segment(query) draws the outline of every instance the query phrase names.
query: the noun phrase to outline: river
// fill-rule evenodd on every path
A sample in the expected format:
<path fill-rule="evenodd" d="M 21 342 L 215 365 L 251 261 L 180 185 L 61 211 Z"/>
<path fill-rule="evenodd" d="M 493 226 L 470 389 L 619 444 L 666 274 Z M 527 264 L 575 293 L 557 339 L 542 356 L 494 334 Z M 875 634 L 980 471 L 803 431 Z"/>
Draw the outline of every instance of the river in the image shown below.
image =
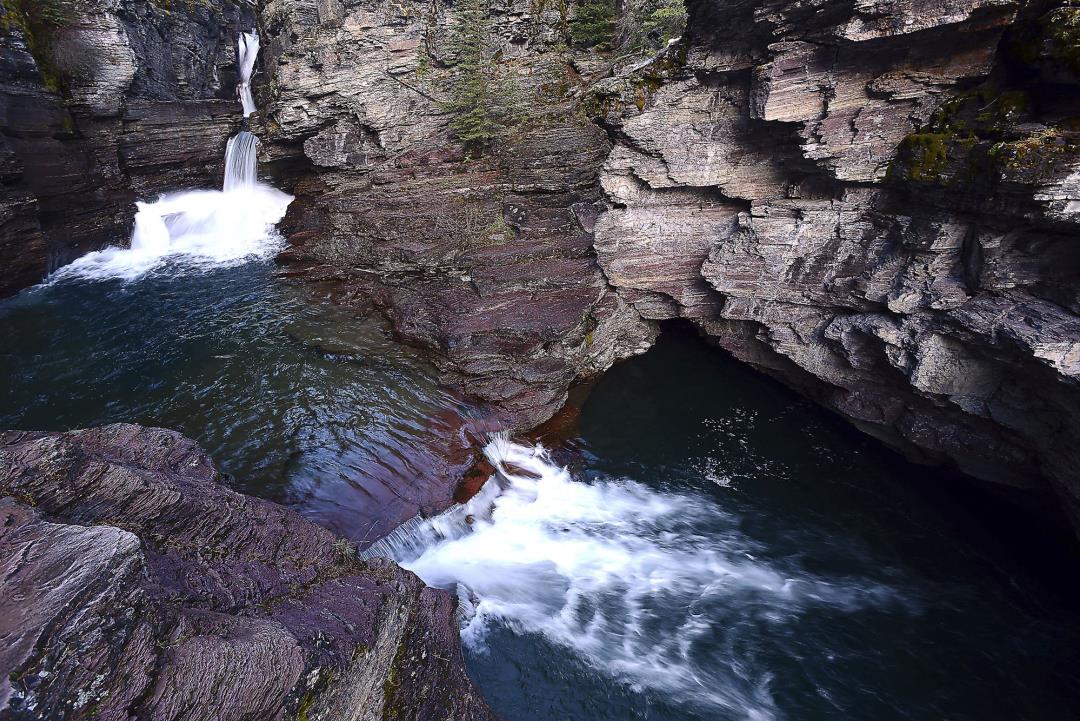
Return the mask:
<path fill-rule="evenodd" d="M 981 489 L 907 463 L 765 377 L 759 376 L 683 331 L 667 332 L 655 349 L 610 371 L 587 397 L 575 430 L 550 450 L 503 436 L 487 441 L 486 453 L 501 470 L 468 508 L 410 526 L 373 550 L 393 555 L 429 582 L 459 594 L 469 670 L 495 709 L 509 721 L 665 719 L 882 719 L 1062 720 L 1079 706 L 1080 628 L 1073 547 Z M 174 428 L 200 441 L 239 490 L 281 502 L 355 540 L 372 541 L 424 508 L 471 437 L 461 431 L 474 409 L 442 388 L 422 354 L 395 343 L 380 322 L 337 305 L 325 288 L 299 286 L 275 275 L 272 258 L 281 239 L 266 232 L 230 253 L 206 253 L 198 243 L 164 247 L 136 259 L 130 251 L 107 251 L 0 305 L 1 427 L 58 430 L 124 421 Z"/>

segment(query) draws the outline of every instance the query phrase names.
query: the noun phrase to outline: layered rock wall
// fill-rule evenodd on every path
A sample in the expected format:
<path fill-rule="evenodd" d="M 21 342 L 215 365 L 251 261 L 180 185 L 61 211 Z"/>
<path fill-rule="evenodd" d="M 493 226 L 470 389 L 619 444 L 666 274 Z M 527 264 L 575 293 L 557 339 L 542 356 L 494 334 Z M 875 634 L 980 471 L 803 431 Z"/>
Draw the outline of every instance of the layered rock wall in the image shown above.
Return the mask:
<path fill-rule="evenodd" d="M 548 417 L 562 401 L 567 385 L 649 345 L 660 320 L 686 318 L 732 353 L 804 392 L 910 457 L 998 483 L 1053 491 L 1080 520 L 1077 280 L 1080 272 L 1075 9 L 1066 4 L 971 1 L 836 3 L 691 1 L 688 36 L 649 61 L 565 46 L 576 6 L 507 1 L 489 7 L 504 63 L 543 92 L 534 112 L 544 116 L 480 158 L 468 158 L 453 138 L 436 79 L 453 70 L 437 42 L 456 21 L 447 3 L 285 2 L 268 2 L 261 19 L 271 43 L 267 92 L 273 158 L 297 176 L 290 257 L 314 277 L 335 277 L 389 315 L 402 339 L 430 348 L 451 382 L 500 409 L 508 426 L 526 427 Z M 557 83 L 534 80 L 556 68 Z"/>
<path fill-rule="evenodd" d="M 493 4 L 490 16 L 503 67 L 526 100 L 530 117 L 483 154 L 468 155 L 451 134 L 446 106 L 446 38 L 457 19 L 450 3 L 413 1 L 328 3 L 270 0 L 262 12 L 269 82 L 264 90 L 269 158 L 301 178 L 290 188 L 297 196 L 286 225 L 295 246 L 289 255 L 308 277 L 336 278 L 387 313 L 401 339 L 432 350 L 448 384 L 489 402 L 506 425 L 529 427 L 546 419 L 564 403 L 568 386 L 577 376 L 600 372 L 617 359 L 647 349 L 657 332 L 610 289 L 592 253 L 592 227 L 602 207 L 597 174 L 611 146 L 605 133 L 575 111 L 569 88 L 580 82 L 565 41 L 568 6 L 524 0 Z"/>
<path fill-rule="evenodd" d="M 610 209 L 597 224 L 596 247 L 600 262 L 622 297 L 648 318 L 687 317 L 734 355 L 787 382 L 914 459 L 954 467 L 977 478 L 1024 487 L 1052 487 L 1074 519 L 1080 520 L 1080 387 L 1079 251 L 1080 211 L 1076 76 L 1045 70 L 1048 41 L 1037 33 L 1060 8 L 995 3 L 882 3 L 814 9 L 797 3 L 692 2 L 688 43 L 628 76 L 599 85 L 600 119 L 616 141 L 601 176 Z M 647 103 L 631 102 L 634 86 L 650 89 Z M 1027 59 L 1016 49 L 1027 32 Z"/>

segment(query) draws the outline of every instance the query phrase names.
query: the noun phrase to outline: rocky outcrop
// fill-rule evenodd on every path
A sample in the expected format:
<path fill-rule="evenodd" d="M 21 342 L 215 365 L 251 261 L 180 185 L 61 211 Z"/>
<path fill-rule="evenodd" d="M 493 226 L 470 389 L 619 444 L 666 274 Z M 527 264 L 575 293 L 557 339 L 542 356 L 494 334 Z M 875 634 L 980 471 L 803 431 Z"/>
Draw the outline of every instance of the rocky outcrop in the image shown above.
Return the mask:
<path fill-rule="evenodd" d="M 597 224 L 596 247 L 602 266 L 624 299 L 649 318 L 688 318 L 734 355 L 794 386 L 915 460 L 951 466 L 980 479 L 1055 492 L 1080 523 L 1077 443 L 1080 438 L 1080 335 L 1077 234 L 1080 229 L 1080 154 L 1072 80 L 1046 69 L 1046 54 L 1058 39 L 1032 39 L 1063 10 L 1005 2 L 839 5 L 824 13 L 796 3 L 731 4 L 704 0 L 692 3 L 687 43 L 628 75 L 607 80 L 595 89 L 596 115 L 616 140 L 601 177 L 610 209 Z M 649 91 L 644 104 L 633 93 L 642 86 Z"/>
<path fill-rule="evenodd" d="M 61 434 L 0 433 L 0 565 L 4 590 L 0 608 L 0 719 L 283 719 L 489 719 L 493 717 L 465 676 L 453 613 L 454 597 L 426 587 L 415 576 L 386 561 L 359 561 L 354 546 L 280 506 L 232 492 L 218 482 L 211 460 L 191 441 L 170 431 L 118 425 Z"/>
<path fill-rule="evenodd" d="M 0 297 L 37 282 L 50 270 L 87 251 L 109 244 L 122 244 L 130 235 L 135 199 L 178 188 L 216 186 L 220 181 L 225 141 L 240 123 L 240 106 L 235 100 L 235 38 L 238 31 L 254 24 L 254 3 L 245 1 L 160 3 L 141 0 L 4 0 L 0 5 L 0 206 L 0 246 L 5 262 L 0 274 Z"/>
<path fill-rule="evenodd" d="M 533 116 L 482 156 L 469 158 L 447 129 L 452 116 L 444 110 L 446 68 L 440 66 L 446 36 L 455 19 L 452 5 L 417 1 L 391 4 L 379 2 L 323 3 L 268 2 L 262 14 L 268 84 L 263 90 L 269 158 L 301 177 L 290 189 L 298 197 L 285 224 L 294 246 L 288 255 L 310 278 L 334 277 L 387 314 L 402 339 L 432 351 L 447 383 L 490 404 L 505 425 L 526 428 L 547 419 L 564 403 L 568 386 L 577 377 L 602 371 L 617 359 L 647 349 L 657 332 L 610 289 L 592 253 L 592 228 L 600 209 L 597 173 L 610 148 L 605 133 L 575 112 L 566 92 L 574 75 L 563 42 L 566 18 L 558 10 L 525 0 L 500 4 L 492 16 L 500 47 L 524 95 L 540 92 L 547 106 L 532 108 Z"/>

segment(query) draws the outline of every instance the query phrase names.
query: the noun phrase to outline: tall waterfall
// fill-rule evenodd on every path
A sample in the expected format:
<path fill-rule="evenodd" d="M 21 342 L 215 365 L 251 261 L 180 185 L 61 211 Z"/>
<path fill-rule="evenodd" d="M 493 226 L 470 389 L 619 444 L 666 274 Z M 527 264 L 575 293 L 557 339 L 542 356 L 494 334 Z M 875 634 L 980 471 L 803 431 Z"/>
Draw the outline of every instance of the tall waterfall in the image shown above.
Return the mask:
<path fill-rule="evenodd" d="M 277 251 L 282 241 L 274 227 L 284 214 L 293 197 L 257 181 L 257 137 L 246 129 L 247 119 L 256 109 L 250 87 L 250 82 L 259 48 L 259 39 L 255 32 L 241 33 L 238 40 L 238 69 L 240 81 L 236 90 L 244 111 L 244 128 L 227 142 L 225 161 L 223 191 L 188 191 L 164 194 L 153 202 L 138 202 L 133 235 L 128 248 L 110 248 L 86 255 L 56 273 L 56 277 L 112 278 L 135 279 L 166 264 L 171 259 L 182 259 L 188 264 L 204 267 L 238 262 L 254 257 L 266 257 Z"/>
<path fill-rule="evenodd" d="M 240 81 L 238 88 L 238 94 L 242 103 L 245 118 L 255 112 L 256 108 L 250 86 L 250 82 L 260 45 L 257 33 L 253 31 L 249 33 L 240 33 L 238 40 L 238 52 L 237 56 Z"/>
<path fill-rule="evenodd" d="M 227 192 L 255 187 L 257 179 L 257 137 L 247 130 L 247 119 L 256 109 L 251 89 L 250 82 L 260 45 L 257 33 L 253 31 L 249 33 L 241 33 L 238 38 L 237 53 L 238 70 L 240 81 L 237 88 L 237 93 L 242 104 L 245 121 L 244 128 L 228 142 L 225 161 L 225 169 L 223 189 Z"/>

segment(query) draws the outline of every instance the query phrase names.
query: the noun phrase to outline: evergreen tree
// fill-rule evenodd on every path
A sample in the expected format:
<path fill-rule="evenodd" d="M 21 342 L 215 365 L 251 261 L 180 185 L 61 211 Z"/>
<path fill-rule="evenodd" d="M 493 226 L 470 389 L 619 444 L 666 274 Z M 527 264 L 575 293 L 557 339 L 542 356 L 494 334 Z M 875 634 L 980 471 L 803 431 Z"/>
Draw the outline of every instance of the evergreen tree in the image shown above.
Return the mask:
<path fill-rule="evenodd" d="M 615 0 L 584 0 L 578 7 L 571 25 L 571 35 L 575 44 L 585 47 L 610 45 L 615 33 L 616 17 Z"/>
<path fill-rule="evenodd" d="M 630 50 L 638 52 L 662 48 L 670 39 L 679 37 L 684 33 L 687 19 L 686 9 L 683 0 L 630 0 L 622 20 L 622 30 L 623 46 Z"/>
<path fill-rule="evenodd" d="M 486 0 L 459 0 L 456 9 L 456 21 L 450 32 L 448 46 L 454 61 L 454 73 L 450 90 L 450 98 L 444 109 L 454 114 L 451 129 L 459 140 L 468 147 L 480 148 L 498 134 L 497 111 L 498 98 L 494 97 L 496 76 L 491 49 L 491 25 L 487 10 Z"/>
<path fill-rule="evenodd" d="M 671 39 L 680 36 L 685 32 L 687 17 L 686 9 L 683 0 L 655 0 L 645 5 L 646 15 L 643 22 L 643 26 L 647 34 L 661 47 Z"/>

